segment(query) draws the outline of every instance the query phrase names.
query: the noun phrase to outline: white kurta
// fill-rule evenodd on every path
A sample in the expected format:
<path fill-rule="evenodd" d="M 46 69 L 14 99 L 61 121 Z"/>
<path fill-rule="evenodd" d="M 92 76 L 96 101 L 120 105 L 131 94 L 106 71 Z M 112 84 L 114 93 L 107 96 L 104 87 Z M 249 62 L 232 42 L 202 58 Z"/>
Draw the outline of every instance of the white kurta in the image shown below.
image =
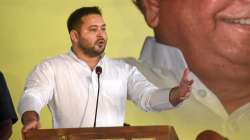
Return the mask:
<path fill-rule="evenodd" d="M 44 106 L 48 105 L 53 117 L 53 127 L 56 128 L 81 127 L 92 127 L 94 122 L 98 85 L 97 76 L 95 72 L 90 69 L 86 63 L 80 60 L 70 51 L 69 53 L 46 60 L 37 66 L 30 75 L 27 80 L 23 96 L 21 98 L 19 106 L 19 111 L 20 117 L 26 111 L 36 111 L 38 114 Z M 122 126 L 124 122 L 125 105 L 126 99 L 130 99 L 145 111 L 160 111 L 174 107 L 169 102 L 169 94 L 170 88 L 160 89 L 147 81 L 137 69 L 121 61 L 108 59 L 105 55 L 97 65 L 102 67 L 102 73 L 100 77 L 100 94 L 96 126 Z"/>

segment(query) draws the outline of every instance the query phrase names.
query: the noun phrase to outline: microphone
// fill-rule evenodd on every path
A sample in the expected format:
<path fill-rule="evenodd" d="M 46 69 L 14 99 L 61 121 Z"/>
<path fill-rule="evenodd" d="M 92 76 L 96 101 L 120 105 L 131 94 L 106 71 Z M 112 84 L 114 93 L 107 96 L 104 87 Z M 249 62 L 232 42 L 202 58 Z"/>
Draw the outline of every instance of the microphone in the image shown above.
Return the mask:
<path fill-rule="evenodd" d="M 101 66 L 97 66 L 95 70 L 98 78 L 98 89 L 97 96 L 96 107 L 95 114 L 94 125 L 94 129 L 96 126 L 96 120 L 97 116 L 98 104 L 99 98 L 100 84 L 100 76 L 102 72 L 102 67 Z"/>
<path fill-rule="evenodd" d="M 96 69 L 96 73 L 98 76 L 99 77 L 102 72 L 102 67 L 101 66 L 97 66 Z"/>

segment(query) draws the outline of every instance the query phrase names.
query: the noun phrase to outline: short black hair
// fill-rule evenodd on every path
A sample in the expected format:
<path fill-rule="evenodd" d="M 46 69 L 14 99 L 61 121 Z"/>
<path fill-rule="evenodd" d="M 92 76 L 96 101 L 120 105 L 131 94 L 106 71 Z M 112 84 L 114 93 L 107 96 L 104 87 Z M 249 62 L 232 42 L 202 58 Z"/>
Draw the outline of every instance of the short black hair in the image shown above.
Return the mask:
<path fill-rule="evenodd" d="M 72 13 L 71 14 L 68 19 L 67 24 L 68 32 L 69 32 L 73 29 L 77 30 L 77 28 L 78 30 L 81 24 L 81 18 L 84 16 L 86 16 L 90 14 L 96 14 L 102 16 L 101 9 L 99 7 L 95 6 L 93 7 L 84 7 L 77 9 Z"/>

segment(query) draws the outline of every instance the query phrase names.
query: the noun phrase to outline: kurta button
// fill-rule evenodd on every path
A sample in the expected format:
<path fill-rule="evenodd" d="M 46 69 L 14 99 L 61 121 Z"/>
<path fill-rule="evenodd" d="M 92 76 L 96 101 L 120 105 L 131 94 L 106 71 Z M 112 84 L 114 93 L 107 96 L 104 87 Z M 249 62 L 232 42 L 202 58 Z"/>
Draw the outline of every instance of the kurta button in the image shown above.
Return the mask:
<path fill-rule="evenodd" d="M 205 96 L 206 98 L 207 92 L 205 90 L 201 89 L 198 90 L 198 95 L 204 98 Z"/>

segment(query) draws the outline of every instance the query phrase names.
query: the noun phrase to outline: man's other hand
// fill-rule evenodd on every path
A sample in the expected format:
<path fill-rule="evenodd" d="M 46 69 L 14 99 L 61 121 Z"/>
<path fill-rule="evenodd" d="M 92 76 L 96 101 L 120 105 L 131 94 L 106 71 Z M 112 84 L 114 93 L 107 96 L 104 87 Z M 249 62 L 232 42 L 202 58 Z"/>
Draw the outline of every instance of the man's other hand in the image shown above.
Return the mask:
<path fill-rule="evenodd" d="M 39 120 L 39 115 L 34 111 L 29 111 L 25 112 L 22 116 L 22 122 L 23 124 L 22 133 L 25 133 L 31 130 L 35 129 L 39 129 L 41 126 Z"/>
<path fill-rule="evenodd" d="M 189 69 L 187 67 L 184 71 L 182 78 L 180 82 L 180 85 L 178 87 L 174 87 L 170 92 L 170 96 L 169 97 L 171 104 L 175 106 L 179 104 L 179 103 L 188 98 L 191 94 L 191 89 L 193 82 L 193 80 L 188 80 Z"/>

